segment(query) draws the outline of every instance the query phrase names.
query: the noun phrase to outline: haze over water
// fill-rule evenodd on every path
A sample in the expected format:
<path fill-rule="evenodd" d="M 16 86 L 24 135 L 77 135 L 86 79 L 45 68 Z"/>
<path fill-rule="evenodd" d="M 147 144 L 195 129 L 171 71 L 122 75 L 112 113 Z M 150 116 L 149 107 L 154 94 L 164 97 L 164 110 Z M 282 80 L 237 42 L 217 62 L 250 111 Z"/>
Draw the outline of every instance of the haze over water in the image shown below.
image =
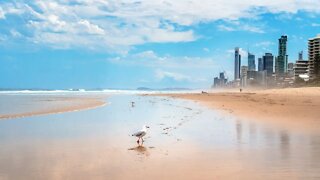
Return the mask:
<path fill-rule="evenodd" d="M 90 110 L 12 119 L 0 121 L 0 179 L 130 179 L 140 178 L 157 179 L 193 179 L 232 178 L 295 179 L 320 178 L 320 136 L 315 134 L 299 133 L 285 129 L 277 128 L 255 122 L 238 119 L 206 108 L 191 101 L 167 98 L 136 95 L 114 95 L 103 98 L 109 105 Z M 137 147 L 136 138 L 129 135 L 145 124 L 151 127 L 145 139 L 143 146 Z M 5 101 L 11 106 L 18 102 L 13 99 L 20 98 L 19 103 L 29 101 L 31 97 L 25 94 L 24 99 L 17 95 L 1 95 L 1 99 L 5 97 Z M 135 107 L 131 106 L 131 101 L 135 101 Z M 34 94 L 32 98 L 40 97 Z"/>

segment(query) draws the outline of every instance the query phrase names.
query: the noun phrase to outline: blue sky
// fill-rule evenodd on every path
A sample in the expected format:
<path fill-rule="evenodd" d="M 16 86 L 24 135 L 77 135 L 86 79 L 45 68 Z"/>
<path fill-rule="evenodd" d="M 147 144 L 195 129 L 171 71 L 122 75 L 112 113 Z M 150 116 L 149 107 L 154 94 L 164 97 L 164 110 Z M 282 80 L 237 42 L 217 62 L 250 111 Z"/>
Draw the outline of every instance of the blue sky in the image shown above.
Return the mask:
<path fill-rule="evenodd" d="M 43 1 L 22 0 L 18 1 L 0 1 L 0 88 L 47 88 L 54 89 L 77 88 L 129 88 L 134 89 L 138 87 L 164 88 L 168 87 L 209 88 L 215 75 L 224 70 L 231 81 L 233 76 L 233 49 L 237 46 L 241 48 L 242 58 L 242 64 L 247 65 L 247 50 L 259 57 L 267 51 L 277 55 L 277 40 L 282 35 L 288 35 L 288 53 L 290 62 L 296 61 L 299 50 L 303 50 L 305 59 L 307 58 L 307 39 L 320 34 L 320 0 L 314 0 L 244 0 L 240 1 L 210 0 L 119 0 L 115 1 L 103 0 L 51 0 Z"/>

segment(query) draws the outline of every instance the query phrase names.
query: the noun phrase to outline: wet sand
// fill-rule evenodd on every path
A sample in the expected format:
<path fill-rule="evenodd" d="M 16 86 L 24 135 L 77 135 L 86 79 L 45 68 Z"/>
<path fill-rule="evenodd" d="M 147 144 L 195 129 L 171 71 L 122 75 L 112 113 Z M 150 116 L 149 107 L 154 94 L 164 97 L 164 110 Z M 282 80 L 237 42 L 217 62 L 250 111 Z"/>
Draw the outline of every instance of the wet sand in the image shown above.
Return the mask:
<path fill-rule="evenodd" d="M 76 111 L 72 112 L 20 118 L 13 118 L 6 121 L 0 121 L 0 179 L 113 179 L 117 180 L 136 179 L 191 179 L 312 179 L 320 179 L 320 135 L 305 133 L 297 133 L 281 128 L 271 128 L 258 122 L 235 119 L 231 113 L 223 115 L 211 109 L 188 100 L 164 97 L 125 95 L 115 95 L 102 100 L 109 102 L 108 106 L 103 106 L 85 111 Z M 138 146 L 135 138 L 129 135 L 146 123 L 150 128 L 142 146 Z M 41 101 L 43 106 L 47 101 Z M 135 107 L 130 103 L 135 101 Z M 14 96 L 9 99 L 19 98 Z"/>
<path fill-rule="evenodd" d="M 30 95 L 22 97 L 20 96 L 16 100 L 17 102 L 12 103 L 11 99 L 7 101 L 8 97 L 3 98 L 3 94 L 0 98 L 1 106 L 0 119 L 20 118 L 25 117 L 40 115 L 53 114 L 68 112 L 83 110 L 94 108 L 101 106 L 105 106 L 106 102 L 97 97 L 77 96 L 78 97 L 70 96 L 45 96 L 43 95 L 39 96 Z"/>
<path fill-rule="evenodd" d="M 177 98 L 189 99 L 205 105 L 211 108 L 220 110 L 224 113 L 231 114 L 236 117 L 248 120 L 258 121 L 272 125 L 281 126 L 291 130 L 302 131 L 316 133 L 320 133 L 320 121 L 319 117 L 320 107 L 320 88 L 290 88 L 286 89 L 260 90 L 245 90 L 242 92 L 218 92 L 191 94 L 166 94 L 166 96 Z"/>

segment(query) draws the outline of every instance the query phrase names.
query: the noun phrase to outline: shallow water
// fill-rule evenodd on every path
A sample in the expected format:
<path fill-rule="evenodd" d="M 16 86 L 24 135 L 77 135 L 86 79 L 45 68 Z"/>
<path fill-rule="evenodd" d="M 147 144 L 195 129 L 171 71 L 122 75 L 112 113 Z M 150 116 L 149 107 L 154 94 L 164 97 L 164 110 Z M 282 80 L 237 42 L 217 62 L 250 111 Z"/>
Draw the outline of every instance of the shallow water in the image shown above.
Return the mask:
<path fill-rule="evenodd" d="M 0 179 L 130 179 L 134 178 L 147 179 L 236 179 L 240 178 L 253 179 L 291 179 L 320 178 L 320 135 L 299 133 L 238 119 L 231 116 L 227 116 L 201 106 L 191 101 L 159 97 L 127 95 L 114 95 L 105 100 L 110 104 L 106 106 L 90 110 L 7 120 L 0 121 Z M 146 123 L 151 127 L 146 137 L 143 147 L 137 146 L 135 138 L 129 135 Z M 8 99 L 12 103 L 21 103 L 22 99 L 16 101 Z M 7 98 L 20 98 L 13 95 Z M 133 100 L 136 106 L 130 105 Z"/>

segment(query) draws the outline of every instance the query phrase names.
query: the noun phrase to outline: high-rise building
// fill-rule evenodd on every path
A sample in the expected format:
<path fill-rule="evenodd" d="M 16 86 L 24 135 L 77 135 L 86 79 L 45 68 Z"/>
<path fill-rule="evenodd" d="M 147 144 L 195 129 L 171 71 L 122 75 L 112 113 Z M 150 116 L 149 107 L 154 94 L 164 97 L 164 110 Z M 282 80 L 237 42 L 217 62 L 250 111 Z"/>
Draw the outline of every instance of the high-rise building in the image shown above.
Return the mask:
<path fill-rule="evenodd" d="M 236 80 L 240 79 L 240 74 L 241 60 L 241 56 L 239 50 L 239 49 L 237 46 L 235 49 L 235 55 L 234 70 L 234 80 Z"/>
<path fill-rule="evenodd" d="M 294 65 L 293 69 L 294 73 L 294 79 L 298 80 L 297 79 L 301 76 L 299 75 L 304 75 L 302 76 L 307 77 L 308 73 L 308 67 L 309 62 L 307 60 L 303 60 L 303 51 L 300 51 L 298 55 L 298 59 Z"/>
<path fill-rule="evenodd" d="M 262 58 L 258 58 L 258 71 L 263 71 L 264 70 L 263 67 L 264 67 Z"/>
<path fill-rule="evenodd" d="M 261 71 L 258 71 L 257 74 L 257 80 L 259 83 L 259 84 L 263 86 L 266 85 L 267 77 L 266 78 L 267 74 L 267 71 L 265 70 Z"/>
<path fill-rule="evenodd" d="M 255 71 L 256 67 L 255 60 L 255 55 L 248 52 L 248 70 L 251 71 Z"/>
<path fill-rule="evenodd" d="M 223 81 L 227 80 L 225 77 L 225 72 L 220 72 L 219 77 L 219 78 L 225 80 Z"/>
<path fill-rule="evenodd" d="M 293 77 L 294 75 L 294 63 L 288 63 L 288 68 L 287 72 L 288 70 L 287 75 L 289 77 Z"/>
<path fill-rule="evenodd" d="M 265 53 L 265 54 L 262 59 L 263 59 L 263 70 L 266 70 L 267 72 L 267 76 L 272 76 L 273 72 L 273 60 L 274 58 L 272 54 L 270 53 Z"/>
<path fill-rule="evenodd" d="M 298 60 L 303 60 L 303 51 L 300 51 L 298 56 Z"/>
<path fill-rule="evenodd" d="M 300 75 L 306 75 L 308 74 L 308 70 L 309 62 L 306 60 L 297 60 L 294 67 L 294 76 L 296 80 Z"/>
<path fill-rule="evenodd" d="M 310 79 L 314 79 L 313 78 L 315 74 L 314 69 L 314 64 L 316 56 L 316 55 L 320 55 L 320 34 L 318 34 L 317 37 L 312 38 L 308 40 L 308 48 L 309 64 L 309 73 Z"/>
<path fill-rule="evenodd" d="M 247 85 L 247 78 L 248 66 L 241 66 L 241 86 L 244 87 Z"/>
<path fill-rule="evenodd" d="M 219 77 L 215 77 L 214 79 L 214 83 L 212 87 L 223 87 L 225 86 L 227 82 L 227 78 L 225 78 L 225 74 L 224 72 L 220 72 Z"/>
<path fill-rule="evenodd" d="M 287 73 L 288 60 L 287 49 L 287 36 L 281 36 L 280 40 L 279 38 L 278 56 L 276 59 L 275 64 L 275 71 L 276 75 L 281 76 L 282 76 L 286 73 Z"/>

